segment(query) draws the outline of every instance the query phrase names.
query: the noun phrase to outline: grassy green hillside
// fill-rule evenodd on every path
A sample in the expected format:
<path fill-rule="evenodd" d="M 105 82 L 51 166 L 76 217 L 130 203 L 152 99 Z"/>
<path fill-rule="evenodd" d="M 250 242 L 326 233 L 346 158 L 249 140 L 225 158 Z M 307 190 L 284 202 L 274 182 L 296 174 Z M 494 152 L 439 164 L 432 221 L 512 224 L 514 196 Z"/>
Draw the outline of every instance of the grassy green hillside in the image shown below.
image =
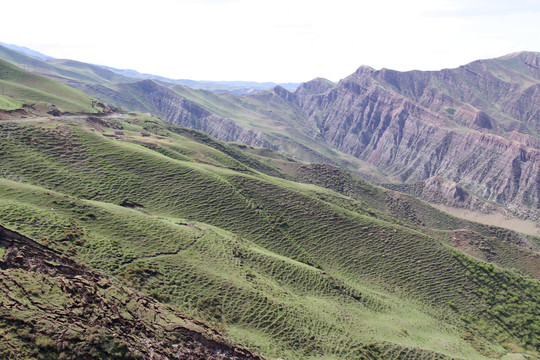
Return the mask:
<path fill-rule="evenodd" d="M 266 356 L 293 359 L 311 358 L 404 359 L 476 359 L 499 358 L 513 352 L 536 354 L 540 350 L 539 315 L 540 284 L 534 277 L 539 254 L 523 246 L 537 239 L 452 218 L 406 196 L 371 186 L 338 170 L 329 172 L 301 164 L 267 151 L 221 143 L 201 133 L 142 116 L 112 118 L 95 118 L 0 123 L 0 223 L 88 264 L 94 268 L 183 311 L 212 323 L 229 337 Z M 476 259 L 453 248 L 463 243 L 451 242 L 459 235 L 478 244 L 467 249 Z M 482 249 L 490 243 L 491 259 Z M 481 254 L 500 265 L 483 262 Z"/>
<path fill-rule="evenodd" d="M 9 111 L 21 110 L 23 115 L 26 113 L 45 113 L 54 111 L 56 109 L 63 113 L 98 113 L 103 111 L 105 107 L 86 94 L 54 80 L 27 72 L 5 61 L 0 60 L 0 110 Z M 22 105 L 27 105 L 26 109 Z"/>

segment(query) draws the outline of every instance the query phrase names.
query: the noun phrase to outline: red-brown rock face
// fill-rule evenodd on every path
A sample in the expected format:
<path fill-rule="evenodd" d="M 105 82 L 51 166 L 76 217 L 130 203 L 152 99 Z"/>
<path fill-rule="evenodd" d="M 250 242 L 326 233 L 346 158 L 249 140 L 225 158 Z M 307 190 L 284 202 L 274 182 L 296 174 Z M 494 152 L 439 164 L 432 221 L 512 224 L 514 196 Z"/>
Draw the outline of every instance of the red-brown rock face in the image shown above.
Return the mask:
<path fill-rule="evenodd" d="M 404 73 L 385 69 L 378 71 L 364 66 L 334 87 L 321 94 L 296 93 L 297 99 L 294 105 L 300 108 L 306 117 L 316 124 L 328 145 L 370 162 L 387 174 L 408 183 L 437 176 L 442 176 L 487 199 L 516 208 L 537 210 L 539 206 L 540 166 L 539 134 L 540 130 L 540 86 L 539 53 L 519 53 L 492 60 L 477 61 L 456 69 L 428 72 L 413 71 Z"/>

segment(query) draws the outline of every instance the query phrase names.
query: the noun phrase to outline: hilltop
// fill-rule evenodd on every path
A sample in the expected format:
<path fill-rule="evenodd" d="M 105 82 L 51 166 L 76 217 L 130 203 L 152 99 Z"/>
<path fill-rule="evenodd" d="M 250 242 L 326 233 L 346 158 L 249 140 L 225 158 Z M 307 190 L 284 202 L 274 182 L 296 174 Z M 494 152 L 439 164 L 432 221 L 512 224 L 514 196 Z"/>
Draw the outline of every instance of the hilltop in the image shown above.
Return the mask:
<path fill-rule="evenodd" d="M 25 47 L 0 42 L 0 58 L 38 74 L 52 77 L 62 82 L 75 86 L 82 83 L 93 83 L 106 84 L 132 82 L 150 79 L 166 86 L 177 85 L 189 86 L 190 88 L 210 91 L 231 93 L 241 96 L 267 90 L 277 86 L 282 86 L 290 91 L 294 91 L 300 84 L 294 83 L 255 82 L 245 81 L 201 81 L 186 79 L 173 79 L 151 74 L 141 73 L 135 70 L 127 69 L 119 69 L 103 65 L 90 64 L 67 59 L 56 59 Z"/>

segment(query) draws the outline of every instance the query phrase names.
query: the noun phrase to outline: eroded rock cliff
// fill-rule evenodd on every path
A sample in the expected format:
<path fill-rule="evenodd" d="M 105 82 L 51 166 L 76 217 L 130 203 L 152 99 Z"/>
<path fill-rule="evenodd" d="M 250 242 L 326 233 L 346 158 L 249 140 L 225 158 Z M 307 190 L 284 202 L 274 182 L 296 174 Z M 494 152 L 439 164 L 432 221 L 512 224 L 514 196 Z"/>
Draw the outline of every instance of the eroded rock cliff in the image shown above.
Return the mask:
<path fill-rule="evenodd" d="M 423 72 L 419 71 L 401 72 L 384 69 L 378 71 L 364 66 L 335 86 L 322 93 L 296 92 L 293 106 L 300 108 L 305 116 L 318 127 L 322 136 L 331 147 L 368 161 L 398 181 L 415 182 L 441 175 L 482 197 L 511 207 L 535 210 L 539 208 L 540 166 L 540 152 L 538 147 L 539 115 L 540 106 L 538 72 L 538 53 L 518 53 L 497 59 L 474 62 L 456 69 L 448 69 L 437 72 Z"/>

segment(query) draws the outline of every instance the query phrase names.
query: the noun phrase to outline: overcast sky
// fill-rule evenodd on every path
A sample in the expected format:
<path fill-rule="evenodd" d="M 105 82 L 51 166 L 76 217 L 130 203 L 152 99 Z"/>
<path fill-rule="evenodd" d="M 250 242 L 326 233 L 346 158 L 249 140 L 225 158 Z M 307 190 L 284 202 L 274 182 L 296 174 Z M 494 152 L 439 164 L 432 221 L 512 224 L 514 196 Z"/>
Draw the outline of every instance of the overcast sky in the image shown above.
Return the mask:
<path fill-rule="evenodd" d="M 458 66 L 477 59 L 495 57 L 521 50 L 540 51 L 540 0 L 250 0 L 130 0 L 95 0 L 84 2 L 69 0 L 13 0 L 2 3 L 2 18 L 0 22 L 0 41 L 27 47 L 57 58 L 66 58 L 176 78 L 200 80 L 239 80 L 289 82 L 307 81 L 318 76 L 336 81 L 349 75 L 361 65 L 400 70 L 435 70 Z"/>

